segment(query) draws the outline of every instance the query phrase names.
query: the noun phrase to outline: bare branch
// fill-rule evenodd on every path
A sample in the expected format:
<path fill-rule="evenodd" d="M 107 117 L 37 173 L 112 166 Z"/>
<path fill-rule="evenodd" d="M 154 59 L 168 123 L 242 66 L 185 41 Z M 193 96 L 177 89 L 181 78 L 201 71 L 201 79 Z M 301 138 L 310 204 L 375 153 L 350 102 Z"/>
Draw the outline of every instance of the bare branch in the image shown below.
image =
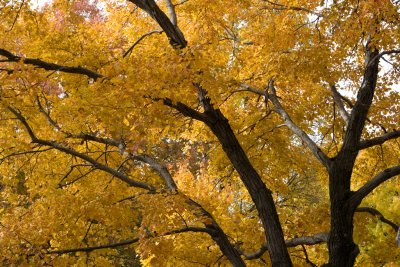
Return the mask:
<path fill-rule="evenodd" d="M 322 232 L 324 233 L 319 233 L 311 236 L 297 237 L 290 239 L 285 241 L 286 246 L 289 247 L 293 247 L 301 245 L 313 245 L 322 243 L 326 243 L 328 239 L 328 233 Z M 263 254 L 268 251 L 266 244 L 263 244 L 259 250 L 253 253 L 249 254 L 243 254 L 245 258 L 245 259 L 249 260 L 256 259 L 262 257 Z"/>
<path fill-rule="evenodd" d="M 117 147 L 120 149 L 123 148 L 121 149 L 125 148 L 125 145 L 123 141 L 122 140 L 118 140 L 106 137 L 100 137 L 95 134 L 85 133 L 81 132 L 83 133 L 75 134 L 70 134 L 69 137 L 80 139 L 83 141 L 92 141 L 112 146 Z"/>
<path fill-rule="evenodd" d="M 340 94 L 337 90 L 335 85 L 330 85 L 330 89 L 331 89 L 334 101 L 339 110 L 339 113 L 345 122 L 347 126 L 349 122 L 349 115 L 345 109 L 343 103 L 341 99 L 341 95 Z"/>
<path fill-rule="evenodd" d="M 339 93 L 340 98 L 348 105 L 351 110 L 354 106 L 354 105 L 351 101 L 351 100 L 344 96 Z M 379 127 L 384 133 L 387 133 L 387 131 L 385 127 L 381 124 L 380 123 L 376 123 L 372 122 L 367 116 L 366 121 L 368 122 Z"/>
<path fill-rule="evenodd" d="M 305 261 L 313 267 L 317 267 L 317 265 L 312 262 L 309 258 L 307 251 L 305 247 L 305 245 L 301 245 L 303 252 L 305 256 Z"/>
<path fill-rule="evenodd" d="M 9 62 L 17 62 L 21 61 L 25 64 L 36 66 L 43 69 L 48 70 L 58 71 L 68 73 L 85 75 L 90 78 L 93 78 L 95 81 L 99 78 L 104 78 L 104 76 L 88 69 L 79 66 L 77 67 L 72 67 L 56 64 L 43 61 L 39 59 L 29 58 L 25 58 L 18 56 L 17 56 L 6 50 L 0 48 L 0 55 L 5 57 L 7 58 Z"/>
<path fill-rule="evenodd" d="M 141 41 L 146 37 L 154 34 L 157 33 L 161 34 L 163 31 L 161 30 L 154 30 L 142 35 L 124 54 L 123 57 L 124 58 L 131 53 L 135 46 L 139 44 L 140 42 Z"/>
<path fill-rule="evenodd" d="M 394 139 L 400 137 L 400 130 L 395 130 L 391 132 L 390 132 L 378 137 L 372 139 L 360 141 L 359 147 L 360 151 L 361 149 L 365 149 L 376 145 L 380 145 L 386 142 L 386 141 Z"/>
<path fill-rule="evenodd" d="M 376 188 L 384 182 L 395 176 L 400 175 L 400 166 L 396 166 L 394 167 L 388 168 L 378 174 L 355 192 L 353 194 L 350 198 L 349 201 L 349 205 L 354 209 L 359 205 L 364 198 Z"/>
<path fill-rule="evenodd" d="M 379 220 L 384 223 L 389 225 L 395 232 L 397 232 L 400 226 L 392 221 L 385 218 L 381 212 L 374 208 L 370 207 L 359 207 L 354 211 L 357 212 L 365 212 L 369 213 L 374 216 L 378 217 Z"/>
<path fill-rule="evenodd" d="M 276 92 L 273 81 L 269 82 L 269 88 L 270 92 L 269 96 L 275 108 L 277 113 L 284 119 L 284 122 L 292 132 L 298 136 L 307 146 L 318 160 L 326 167 L 329 167 L 330 163 L 330 159 L 326 156 L 312 139 L 301 129 L 294 123 L 286 111 L 285 111 L 277 97 Z"/>
<path fill-rule="evenodd" d="M 174 7 L 179 6 L 189 1 L 190 0 L 182 0 L 181 2 L 177 3 L 173 6 L 176 6 Z"/>

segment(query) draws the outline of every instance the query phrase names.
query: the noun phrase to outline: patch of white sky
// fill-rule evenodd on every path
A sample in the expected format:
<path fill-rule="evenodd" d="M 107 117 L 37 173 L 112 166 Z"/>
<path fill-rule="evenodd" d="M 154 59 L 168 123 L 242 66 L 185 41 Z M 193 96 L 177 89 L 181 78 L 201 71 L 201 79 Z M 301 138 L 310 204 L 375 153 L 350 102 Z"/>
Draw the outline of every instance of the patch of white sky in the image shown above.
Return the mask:
<path fill-rule="evenodd" d="M 30 1 L 30 3 L 33 9 L 39 9 L 49 3 L 51 3 L 51 0 L 34 0 Z"/>

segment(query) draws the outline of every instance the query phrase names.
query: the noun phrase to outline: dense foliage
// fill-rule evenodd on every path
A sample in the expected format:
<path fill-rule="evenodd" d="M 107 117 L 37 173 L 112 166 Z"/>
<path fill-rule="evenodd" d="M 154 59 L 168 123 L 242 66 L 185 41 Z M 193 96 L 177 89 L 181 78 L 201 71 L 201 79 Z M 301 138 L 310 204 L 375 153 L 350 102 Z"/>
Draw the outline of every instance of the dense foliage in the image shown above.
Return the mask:
<path fill-rule="evenodd" d="M 235 0 L 231 1 L 199 0 L 132 0 L 128 1 L 74 0 L 56 0 L 40 4 L 26 0 L 0 0 L 0 185 L 0 261 L 2 266 L 246 266 L 321 266 L 398 266 L 400 255 L 396 242 L 400 210 L 399 180 L 395 177 L 400 174 L 400 89 L 400 30 L 399 1 L 379 0 L 320 1 L 312 0 Z"/>

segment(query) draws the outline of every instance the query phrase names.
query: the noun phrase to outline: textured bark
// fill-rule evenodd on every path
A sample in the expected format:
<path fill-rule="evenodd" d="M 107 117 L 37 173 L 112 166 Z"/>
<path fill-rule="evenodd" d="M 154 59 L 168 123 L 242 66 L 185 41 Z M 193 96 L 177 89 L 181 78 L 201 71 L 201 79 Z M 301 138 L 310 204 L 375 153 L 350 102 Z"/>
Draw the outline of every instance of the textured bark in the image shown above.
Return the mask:
<path fill-rule="evenodd" d="M 170 42 L 173 47 L 182 48 L 186 47 L 187 43 L 182 32 L 180 30 L 174 23 L 176 24 L 176 18 L 172 17 L 171 16 L 172 22 L 168 17 L 158 6 L 154 0 L 128 0 L 133 3 L 146 12 L 156 21 L 166 34 Z"/>
<path fill-rule="evenodd" d="M 241 179 L 249 193 L 256 207 L 263 226 L 267 241 L 267 246 L 273 266 L 292 266 L 291 260 L 286 246 L 283 233 L 271 191 L 266 186 L 257 172 L 252 165 L 243 149 L 237 139 L 228 121 L 219 109 L 214 109 L 209 99 L 206 95 L 206 91 L 198 84 L 194 84 L 198 91 L 200 101 L 205 111 L 201 113 L 179 102 L 175 104 L 169 99 L 163 99 L 164 104 L 177 110 L 184 115 L 203 122 L 210 128 L 219 141 L 225 153 L 238 173 Z"/>
<path fill-rule="evenodd" d="M 357 97 L 357 101 L 352 110 L 346 131 L 342 148 L 336 157 L 328 167 L 329 177 L 329 185 L 331 216 L 331 229 L 328 242 L 329 256 L 329 261 L 328 266 L 336 267 L 337 266 L 349 267 L 354 265 L 356 257 L 359 253 L 358 246 L 354 243 L 353 236 L 353 217 L 356 206 L 352 204 L 351 198 L 354 194 L 350 189 L 351 177 L 355 161 L 359 151 L 359 145 L 362 133 L 373 98 L 377 80 L 379 60 L 374 60 L 379 54 L 377 50 L 367 46 L 366 53 L 366 65 L 363 80 Z"/>
<path fill-rule="evenodd" d="M 267 241 L 267 246 L 273 266 L 292 266 L 291 261 L 286 246 L 282 230 L 271 192 L 265 185 L 259 175 L 253 167 L 238 141 L 228 122 L 219 109 L 204 113 L 209 117 L 207 124 L 218 139 L 221 144 L 224 151 L 239 174 L 253 201 L 257 209 L 264 228 Z"/>
<path fill-rule="evenodd" d="M 335 160 L 329 171 L 329 185 L 331 208 L 331 229 L 328 240 L 329 256 L 329 266 L 338 266 L 349 267 L 354 265 L 355 259 L 359 252 L 358 246 L 353 241 L 353 211 L 348 204 L 348 200 L 351 195 L 350 186 L 350 181 L 352 170 L 354 164 L 355 156 L 351 155 L 345 153 Z"/>

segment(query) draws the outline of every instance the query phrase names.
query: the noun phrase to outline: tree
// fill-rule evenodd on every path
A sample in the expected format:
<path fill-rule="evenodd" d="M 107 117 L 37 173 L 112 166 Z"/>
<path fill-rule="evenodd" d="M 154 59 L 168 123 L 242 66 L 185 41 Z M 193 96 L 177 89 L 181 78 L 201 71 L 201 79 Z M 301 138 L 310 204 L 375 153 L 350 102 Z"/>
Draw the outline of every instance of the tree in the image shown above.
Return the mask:
<path fill-rule="evenodd" d="M 400 44 L 398 1 L 380 0 L 350 1 L 168 1 L 140 0 L 121 1 L 57 0 L 36 8 L 28 1 L 1 1 L 2 35 L 0 40 L 1 100 L 1 242 L 3 265 L 93 265 L 108 266 L 141 265 L 255 265 L 290 266 L 294 265 L 359 266 L 396 263 L 400 257 L 399 251 L 393 251 L 399 226 L 394 220 L 399 213 L 399 135 L 399 85 Z"/>

